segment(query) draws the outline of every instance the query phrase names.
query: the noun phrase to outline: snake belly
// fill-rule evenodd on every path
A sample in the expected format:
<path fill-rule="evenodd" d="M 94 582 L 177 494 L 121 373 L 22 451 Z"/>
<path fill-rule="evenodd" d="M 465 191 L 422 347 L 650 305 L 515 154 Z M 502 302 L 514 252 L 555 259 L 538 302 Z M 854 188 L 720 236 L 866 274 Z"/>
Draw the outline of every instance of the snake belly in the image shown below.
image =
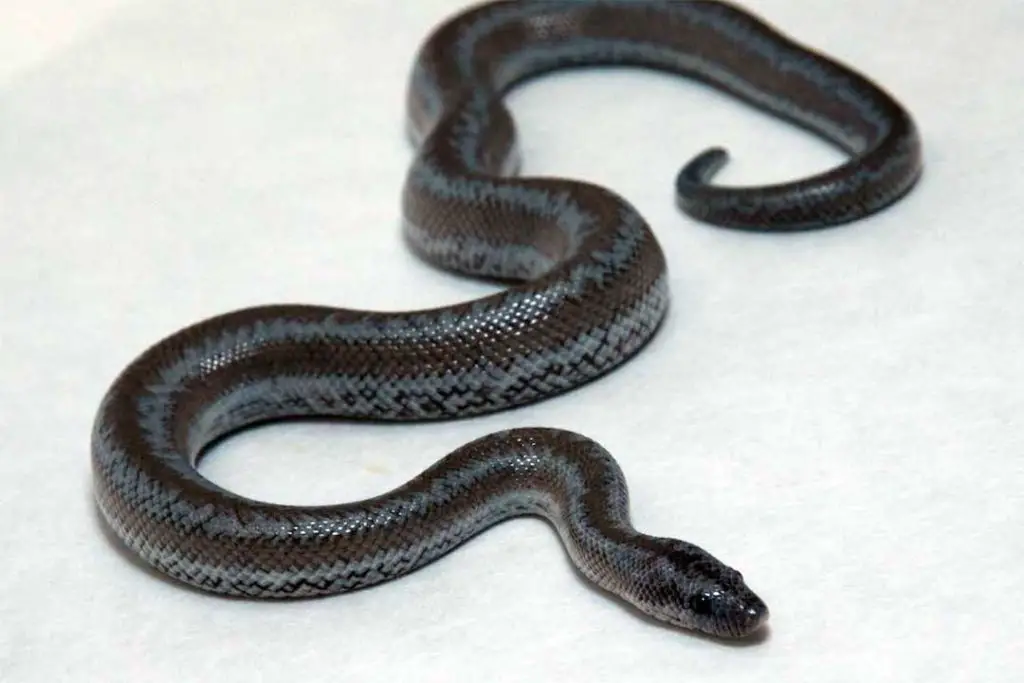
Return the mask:
<path fill-rule="evenodd" d="M 692 543 L 642 534 L 630 525 L 625 478 L 602 446 L 583 436 L 557 429 L 518 429 L 487 435 L 456 450 L 400 488 L 366 500 L 326 506 L 287 506 L 248 499 L 217 486 L 197 473 L 196 460 L 212 442 L 254 423 L 307 415 L 390 421 L 450 419 L 514 408 L 571 390 L 622 365 L 652 338 L 669 308 L 665 255 L 643 217 L 625 199 L 602 187 L 570 179 L 519 177 L 515 129 L 502 97 L 514 86 L 548 71 L 586 65 L 622 65 L 664 70 L 697 79 L 778 117 L 805 128 L 849 153 L 847 162 L 817 175 L 777 185 L 726 188 L 709 183 L 726 154 L 714 147 L 684 166 L 675 182 L 682 211 L 704 222 L 747 230 L 786 231 L 835 225 L 867 216 L 904 196 L 921 174 L 920 142 L 912 119 L 890 95 L 852 70 L 794 42 L 735 5 L 713 2 L 527 0 L 476 5 L 440 24 L 421 45 L 413 67 L 407 101 L 409 130 L 417 148 L 402 194 L 405 237 L 418 256 L 447 270 L 506 281 L 508 289 L 477 300 L 421 311 L 375 312 L 311 305 L 266 305 L 235 311 L 193 324 L 148 348 L 117 377 L 102 400 L 94 425 L 92 455 L 96 501 L 104 519 L 130 550 L 164 574 L 208 592 L 260 598 L 284 598 L 342 593 L 400 577 L 435 560 L 492 525 L 518 515 L 539 515 L 552 522 L 576 567 L 592 582 L 659 620 L 719 636 L 742 637 L 758 629 L 769 612 L 736 571 Z"/>

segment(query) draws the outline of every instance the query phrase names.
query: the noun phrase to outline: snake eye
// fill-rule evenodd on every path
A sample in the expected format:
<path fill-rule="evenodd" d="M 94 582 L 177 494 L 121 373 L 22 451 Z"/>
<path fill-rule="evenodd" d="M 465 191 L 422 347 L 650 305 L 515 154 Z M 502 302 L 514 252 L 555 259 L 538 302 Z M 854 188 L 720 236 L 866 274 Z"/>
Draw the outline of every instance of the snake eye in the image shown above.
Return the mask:
<path fill-rule="evenodd" d="M 694 597 L 691 601 L 690 607 L 693 612 L 702 616 L 711 616 L 713 603 L 711 596 L 706 593 L 701 593 Z"/>

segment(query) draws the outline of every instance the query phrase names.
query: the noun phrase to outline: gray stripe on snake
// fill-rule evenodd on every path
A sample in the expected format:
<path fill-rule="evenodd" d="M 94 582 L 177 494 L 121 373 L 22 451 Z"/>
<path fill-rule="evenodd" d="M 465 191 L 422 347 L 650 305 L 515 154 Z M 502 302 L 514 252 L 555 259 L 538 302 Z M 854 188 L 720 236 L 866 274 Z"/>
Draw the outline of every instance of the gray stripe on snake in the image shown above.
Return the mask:
<path fill-rule="evenodd" d="M 824 173 L 778 185 L 732 188 L 707 184 L 725 157 L 719 149 L 700 154 L 676 178 L 677 201 L 687 214 L 713 224 L 766 232 L 821 228 L 868 216 L 900 198 L 921 174 L 920 143 L 912 119 L 894 99 L 861 75 L 790 40 L 739 8 L 715 2 L 529 0 L 478 5 L 443 22 L 421 45 L 410 75 L 407 126 L 417 150 L 401 196 L 406 243 L 418 256 L 447 270 L 508 281 L 505 290 L 474 301 L 420 311 L 378 312 L 295 304 L 258 306 L 213 317 L 178 331 L 144 351 L 116 378 L 101 402 L 94 424 L 92 454 L 96 500 L 105 520 L 130 550 L 168 576 L 212 593 L 261 598 L 283 598 L 340 593 L 397 578 L 430 563 L 494 524 L 518 515 L 538 515 L 552 522 L 574 565 L 592 582 L 658 620 L 721 637 L 749 636 L 767 619 L 768 609 L 738 572 L 689 542 L 644 535 L 630 525 L 624 474 L 603 447 L 582 435 L 552 428 L 523 428 L 491 434 L 460 447 L 399 488 L 363 501 L 323 506 L 286 506 L 248 499 L 209 482 L 195 467 L 214 441 L 258 422 L 306 416 L 397 421 L 448 419 L 515 408 L 573 390 L 628 362 L 655 335 L 669 308 L 668 274 L 662 250 L 643 218 L 627 201 L 607 189 L 570 179 L 516 177 L 519 165 L 514 123 L 502 100 L 507 91 L 535 75 L 557 69 L 602 64 L 650 67 L 694 77 L 817 134 L 852 155 L 849 161 Z"/>

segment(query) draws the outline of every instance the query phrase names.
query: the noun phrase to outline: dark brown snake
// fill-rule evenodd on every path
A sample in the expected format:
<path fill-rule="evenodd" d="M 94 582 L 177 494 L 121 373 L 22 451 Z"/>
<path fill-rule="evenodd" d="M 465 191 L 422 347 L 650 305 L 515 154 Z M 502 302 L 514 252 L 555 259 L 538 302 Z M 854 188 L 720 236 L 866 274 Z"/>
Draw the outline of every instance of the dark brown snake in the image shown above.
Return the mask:
<path fill-rule="evenodd" d="M 340 593 L 400 577 L 438 558 L 490 526 L 517 515 L 541 515 L 554 526 L 575 565 L 589 580 L 659 620 L 721 637 L 741 637 L 756 631 L 769 612 L 736 571 L 690 543 L 640 534 L 630 524 L 625 477 L 602 446 L 581 435 L 554 429 L 518 429 L 487 435 L 455 451 L 403 486 L 369 500 L 321 507 L 286 506 L 251 500 L 219 488 L 198 473 L 194 463 L 211 442 L 254 423 L 303 415 L 396 421 L 466 417 L 516 407 L 562 393 L 619 367 L 654 335 L 669 306 L 665 258 L 647 223 L 630 204 L 607 189 L 571 179 L 518 177 L 513 121 L 501 99 L 512 87 L 547 71 L 583 65 L 627 65 L 659 69 L 695 78 L 820 136 L 848 154 L 849 161 L 818 175 L 779 185 L 738 188 L 709 184 L 726 155 L 714 149 L 686 164 L 675 183 L 679 204 L 690 216 L 714 224 L 757 231 L 791 231 L 840 224 L 866 216 L 896 201 L 914 185 L 922 169 L 919 137 L 911 117 L 890 95 L 851 69 L 793 42 L 742 9 L 720 2 L 619 0 L 531 1 L 480 4 L 444 22 L 424 42 L 415 61 L 408 93 L 408 121 L 418 149 L 403 191 L 405 233 L 414 252 L 444 269 L 509 281 L 508 289 L 483 299 L 430 310 L 388 313 L 303 305 L 269 305 L 232 312 L 191 325 L 147 349 L 120 374 L 103 399 L 95 422 L 92 452 L 96 496 L 101 513 L 126 546 L 160 571 L 204 590 L 231 595 L 278 598 Z"/>

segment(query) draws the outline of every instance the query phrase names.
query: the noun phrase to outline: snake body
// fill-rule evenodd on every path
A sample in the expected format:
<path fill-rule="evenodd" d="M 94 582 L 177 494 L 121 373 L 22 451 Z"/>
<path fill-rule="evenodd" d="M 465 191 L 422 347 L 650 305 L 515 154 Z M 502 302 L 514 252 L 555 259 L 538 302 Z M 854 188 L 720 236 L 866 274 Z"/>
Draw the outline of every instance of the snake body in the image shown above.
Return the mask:
<path fill-rule="evenodd" d="M 418 256 L 447 270 L 505 280 L 509 288 L 478 300 L 428 310 L 384 313 L 310 305 L 267 305 L 232 312 L 191 325 L 150 347 L 121 372 L 103 398 L 94 424 L 92 454 L 96 500 L 103 516 L 127 547 L 161 572 L 209 592 L 260 598 L 283 598 L 341 593 L 397 578 L 429 563 L 497 522 L 519 515 L 540 515 L 551 522 L 583 576 L 659 620 L 718 636 L 739 637 L 756 631 L 769 612 L 736 571 L 689 542 L 646 535 L 630 526 L 625 478 L 612 457 L 597 442 L 559 429 L 518 429 L 487 435 L 454 451 L 401 487 L 368 500 L 312 508 L 255 501 L 222 489 L 197 473 L 196 460 L 213 441 L 257 422 L 301 416 L 398 421 L 457 418 L 512 408 L 568 391 L 623 364 L 655 334 L 670 304 L 664 255 L 647 223 L 627 201 L 603 187 L 569 179 L 518 177 L 515 126 L 501 99 L 512 87 L 547 71 L 585 65 L 628 65 L 664 70 L 695 78 L 815 133 L 849 153 L 850 160 L 821 174 L 780 185 L 728 188 L 709 183 L 726 154 L 716 147 L 686 164 L 675 182 L 678 204 L 692 217 L 718 225 L 761 231 L 817 228 L 862 218 L 894 202 L 916 183 L 921 165 L 918 135 L 909 114 L 892 97 L 858 73 L 790 40 L 744 10 L 721 2 L 529 0 L 475 5 L 440 24 L 419 48 L 408 89 L 408 125 L 417 150 L 401 196 L 406 239 Z"/>

